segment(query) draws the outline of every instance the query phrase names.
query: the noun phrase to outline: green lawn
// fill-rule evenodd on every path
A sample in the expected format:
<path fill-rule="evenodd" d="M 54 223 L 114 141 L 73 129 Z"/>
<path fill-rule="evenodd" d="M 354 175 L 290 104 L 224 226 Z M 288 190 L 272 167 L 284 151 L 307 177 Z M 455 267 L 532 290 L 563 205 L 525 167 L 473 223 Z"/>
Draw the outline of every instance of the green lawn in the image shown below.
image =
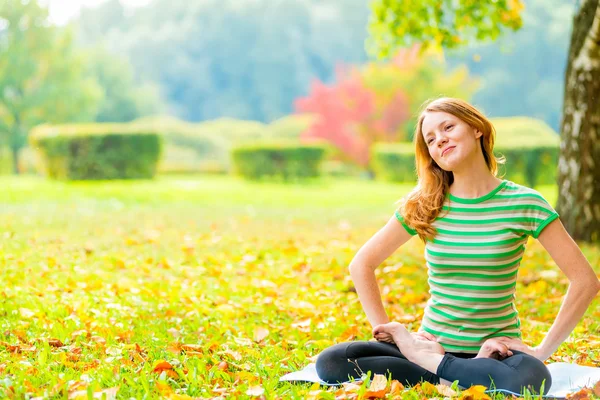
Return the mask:
<path fill-rule="evenodd" d="M 100 391 L 123 398 L 253 397 L 247 393 L 262 393 L 267 398 L 335 398 L 333 392 L 326 393 L 308 385 L 279 384 L 279 376 L 305 366 L 322 349 L 349 338 L 370 339 L 370 331 L 346 269 L 357 249 L 388 220 L 395 210 L 394 203 L 413 186 L 353 180 L 326 180 L 305 186 L 244 182 L 231 177 L 196 177 L 162 177 L 154 181 L 124 182 L 58 183 L 35 177 L 0 177 L 0 266 L 2 271 L 0 349 L 0 393 L 5 397 L 87 398 Z M 518 304 L 526 343 L 537 344 L 551 325 L 568 283 L 537 241 L 531 240 L 519 275 Z M 377 270 L 388 313 L 416 330 L 427 296 L 422 243 L 413 238 Z M 597 298 L 569 341 L 563 344 L 552 360 L 600 366 L 600 310 Z M 583 246 L 583 250 L 596 269 L 600 264 L 600 247 Z M 556 199 L 556 187 L 536 187 L 553 205 Z"/>

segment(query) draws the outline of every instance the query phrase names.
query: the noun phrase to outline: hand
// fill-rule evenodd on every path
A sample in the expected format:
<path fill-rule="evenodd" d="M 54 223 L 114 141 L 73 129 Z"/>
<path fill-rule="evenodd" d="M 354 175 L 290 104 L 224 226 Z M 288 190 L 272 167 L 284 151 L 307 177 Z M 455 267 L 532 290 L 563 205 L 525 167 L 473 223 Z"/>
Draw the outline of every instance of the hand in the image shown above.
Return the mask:
<path fill-rule="evenodd" d="M 410 334 L 416 339 L 419 340 L 432 341 L 437 342 L 437 338 L 428 332 L 424 331 L 417 331 L 419 332 L 414 332 Z"/>
<path fill-rule="evenodd" d="M 523 343 L 520 339 L 517 338 L 501 337 L 491 339 L 489 340 L 494 340 L 506 345 L 509 350 L 514 350 L 522 352 L 530 355 L 542 361 L 548 358 L 544 353 L 543 349 L 539 346 L 535 347 L 530 347 Z"/>
<path fill-rule="evenodd" d="M 501 338 L 491 338 L 484 342 L 475 358 L 490 358 L 498 360 L 502 360 L 513 355 L 512 351 L 509 348 L 508 344 L 502 341 Z"/>
<path fill-rule="evenodd" d="M 373 336 L 375 340 L 382 342 L 390 343 L 395 344 L 395 343 L 391 334 L 385 332 L 381 332 L 375 333 L 373 329 Z"/>

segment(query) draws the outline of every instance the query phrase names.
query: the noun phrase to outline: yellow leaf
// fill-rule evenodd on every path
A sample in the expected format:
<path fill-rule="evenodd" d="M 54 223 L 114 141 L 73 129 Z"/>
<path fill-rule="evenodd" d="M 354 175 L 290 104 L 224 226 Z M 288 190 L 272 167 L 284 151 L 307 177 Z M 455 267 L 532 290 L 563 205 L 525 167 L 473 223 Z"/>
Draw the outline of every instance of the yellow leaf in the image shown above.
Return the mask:
<path fill-rule="evenodd" d="M 433 396 L 437 392 L 436 385 L 435 387 L 432 383 L 425 381 L 424 381 L 421 386 L 422 393 L 429 397 Z"/>
<path fill-rule="evenodd" d="M 471 399 L 474 400 L 492 400 L 488 395 L 484 393 L 487 387 L 480 385 L 474 385 L 469 388 L 461 393 L 460 399 L 463 400 Z"/>

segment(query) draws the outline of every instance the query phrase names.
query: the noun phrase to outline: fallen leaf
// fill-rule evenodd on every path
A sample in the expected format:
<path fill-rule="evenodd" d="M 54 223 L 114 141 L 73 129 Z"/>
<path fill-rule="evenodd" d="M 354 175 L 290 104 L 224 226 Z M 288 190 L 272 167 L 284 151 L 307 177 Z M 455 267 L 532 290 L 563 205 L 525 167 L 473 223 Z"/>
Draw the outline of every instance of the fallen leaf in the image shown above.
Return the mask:
<path fill-rule="evenodd" d="M 35 314 L 36 313 L 26 308 L 21 308 L 19 309 L 20 315 L 24 318 L 30 318 L 34 316 Z"/>
<path fill-rule="evenodd" d="M 453 397 L 457 395 L 456 391 L 455 391 L 451 388 L 443 384 L 438 384 L 434 387 L 436 387 L 438 393 L 443 396 L 448 397 Z"/>
<path fill-rule="evenodd" d="M 587 387 L 582 388 L 582 389 L 575 393 L 569 394 L 566 395 L 566 398 L 570 400 L 586 400 L 590 399 L 590 396 L 592 392 L 592 389 Z"/>
<path fill-rule="evenodd" d="M 397 394 L 404 390 L 404 385 L 400 382 L 397 380 L 392 380 L 391 384 L 390 393 L 391 395 Z"/>
<path fill-rule="evenodd" d="M 264 389 L 260 386 L 251 386 L 246 392 L 247 395 L 252 396 L 260 396 L 264 394 Z"/>
<path fill-rule="evenodd" d="M 388 391 L 387 386 L 387 380 L 385 376 L 380 374 L 375 374 L 370 384 L 369 389 L 365 392 L 364 397 L 367 398 L 385 398 Z"/>
<path fill-rule="evenodd" d="M 62 347 L 65 345 L 58 339 L 49 339 L 48 342 L 49 345 L 53 347 Z"/>
<path fill-rule="evenodd" d="M 436 393 L 437 395 L 437 390 L 436 386 L 431 383 L 427 381 L 424 381 L 421 385 L 421 390 L 428 398 L 433 397 Z"/>
<path fill-rule="evenodd" d="M 253 338 L 255 342 L 259 343 L 263 341 L 269 334 L 269 330 L 265 328 L 259 327 L 255 329 L 254 332 Z"/>
<path fill-rule="evenodd" d="M 182 350 L 187 351 L 198 352 L 202 352 L 203 348 L 202 345 L 196 344 L 182 344 L 181 347 Z"/>
<path fill-rule="evenodd" d="M 485 393 L 486 387 L 481 385 L 474 385 L 469 388 L 461 393 L 460 400 L 491 400 L 491 398 Z"/>

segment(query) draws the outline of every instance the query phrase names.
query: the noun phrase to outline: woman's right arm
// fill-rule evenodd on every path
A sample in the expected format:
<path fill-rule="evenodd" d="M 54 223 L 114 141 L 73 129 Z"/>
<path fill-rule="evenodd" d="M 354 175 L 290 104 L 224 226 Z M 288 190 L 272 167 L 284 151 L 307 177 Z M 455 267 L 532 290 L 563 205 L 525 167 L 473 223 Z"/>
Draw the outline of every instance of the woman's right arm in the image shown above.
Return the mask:
<path fill-rule="evenodd" d="M 375 276 L 375 269 L 401 246 L 408 241 L 412 237 L 402 225 L 395 216 L 392 216 L 383 228 L 382 228 L 363 245 L 354 257 L 349 266 L 349 270 L 360 301 L 369 321 L 373 327 L 382 324 L 390 322 L 388 317 L 384 309 L 378 285 Z"/>

